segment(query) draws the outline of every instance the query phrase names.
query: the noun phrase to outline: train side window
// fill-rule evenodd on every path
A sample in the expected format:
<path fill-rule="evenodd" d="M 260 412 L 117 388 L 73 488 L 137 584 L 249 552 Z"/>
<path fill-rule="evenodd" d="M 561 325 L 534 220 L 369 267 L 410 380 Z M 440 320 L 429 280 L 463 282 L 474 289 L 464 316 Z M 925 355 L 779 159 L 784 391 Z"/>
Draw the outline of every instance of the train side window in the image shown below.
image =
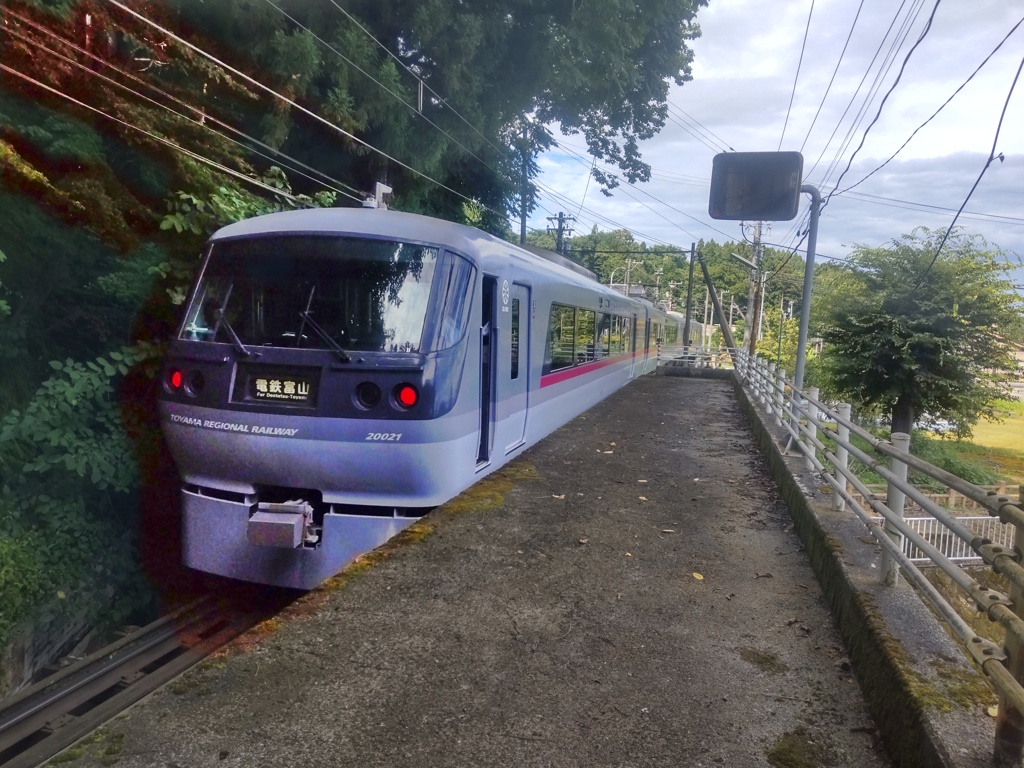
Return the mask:
<path fill-rule="evenodd" d="M 596 315 L 595 311 L 579 309 L 577 313 L 576 334 L 576 364 L 589 362 L 595 359 L 595 323 Z"/>
<path fill-rule="evenodd" d="M 473 292 L 470 288 L 475 276 L 475 269 L 471 262 L 452 252 L 447 252 L 441 268 L 438 271 L 435 305 L 436 324 L 434 330 L 434 338 L 428 348 L 436 350 L 447 349 L 460 341 L 469 322 L 471 301 Z"/>
<path fill-rule="evenodd" d="M 511 302 L 511 330 L 510 335 L 511 357 L 511 379 L 516 380 L 519 375 L 520 328 L 520 300 L 514 297 Z"/>
<path fill-rule="evenodd" d="M 597 327 L 595 349 L 595 358 L 598 359 L 606 358 L 609 354 L 610 350 L 610 337 L 612 316 L 604 313 L 599 313 L 597 317 Z"/>
<path fill-rule="evenodd" d="M 547 346 L 545 357 L 545 372 L 559 370 L 571 367 L 574 363 L 575 321 L 575 308 L 557 304 L 552 304 L 550 313 Z"/>

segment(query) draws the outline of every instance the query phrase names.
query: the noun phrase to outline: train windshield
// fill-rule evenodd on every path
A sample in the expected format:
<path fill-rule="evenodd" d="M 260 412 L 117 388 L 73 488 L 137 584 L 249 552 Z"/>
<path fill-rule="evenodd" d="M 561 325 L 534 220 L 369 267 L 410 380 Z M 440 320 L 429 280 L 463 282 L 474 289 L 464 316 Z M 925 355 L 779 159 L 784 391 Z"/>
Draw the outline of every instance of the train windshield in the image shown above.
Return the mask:
<path fill-rule="evenodd" d="M 259 346 L 362 351 L 421 352 L 434 273 L 452 271 L 439 268 L 439 248 L 385 240 L 329 236 L 282 235 L 215 242 L 181 330 L 182 339 Z"/>

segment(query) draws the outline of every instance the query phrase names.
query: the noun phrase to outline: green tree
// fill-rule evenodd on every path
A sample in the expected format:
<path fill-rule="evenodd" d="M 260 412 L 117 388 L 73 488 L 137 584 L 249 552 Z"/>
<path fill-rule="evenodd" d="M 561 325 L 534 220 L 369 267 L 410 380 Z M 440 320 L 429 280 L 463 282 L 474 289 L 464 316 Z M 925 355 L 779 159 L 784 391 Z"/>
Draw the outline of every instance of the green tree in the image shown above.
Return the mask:
<path fill-rule="evenodd" d="M 756 349 L 757 355 L 767 361 L 772 362 L 787 372 L 787 377 L 792 377 L 795 370 L 798 346 L 799 328 L 799 318 L 783 319 L 779 305 L 765 307 L 766 329 L 762 338 L 757 342 Z M 808 350 L 808 363 L 814 357 L 813 350 Z"/>
<path fill-rule="evenodd" d="M 893 431 L 910 432 L 914 421 L 923 415 L 955 421 L 960 435 L 967 436 L 980 417 L 993 415 L 992 402 L 1006 393 L 1006 383 L 1015 367 L 1007 341 L 1021 337 L 1022 319 L 1020 299 L 1008 278 L 1007 254 L 978 237 L 955 230 L 940 250 L 941 232 L 920 228 L 883 248 L 856 247 L 845 275 L 819 295 L 819 308 L 825 324 L 821 332 L 826 344 L 822 357 L 823 386 L 832 394 L 861 406 L 877 408 L 890 417 Z"/>

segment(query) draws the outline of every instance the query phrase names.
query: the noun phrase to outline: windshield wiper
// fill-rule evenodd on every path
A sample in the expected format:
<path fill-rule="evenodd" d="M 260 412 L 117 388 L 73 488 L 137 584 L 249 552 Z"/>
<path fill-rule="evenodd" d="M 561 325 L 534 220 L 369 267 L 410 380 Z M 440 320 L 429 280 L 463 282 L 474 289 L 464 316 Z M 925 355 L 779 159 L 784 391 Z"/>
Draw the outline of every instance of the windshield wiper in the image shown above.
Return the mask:
<path fill-rule="evenodd" d="M 234 286 L 233 281 L 226 290 L 223 300 L 219 300 L 214 297 L 208 297 L 204 302 L 204 307 L 208 306 L 211 310 L 215 323 L 212 337 L 215 341 L 221 325 L 226 329 L 233 346 L 239 353 L 246 357 L 255 355 L 242 342 L 227 319 L 224 309 L 229 303 Z M 260 356 L 258 352 L 255 356 Z"/>
<path fill-rule="evenodd" d="M 260 356 L 260 353 L 254 353 L 243 344 L 226 317 L 223 308 L 218 307 L 214 311 L 214 318 L 217 322 L 217 328 L 223 325 L 227 332 L 234 348 L 241 354 L 245 356 Z"/>
<path fill-rule="evenodd" d="M 304 323 L 309 325 L 331 349 L 336 355 L 341 362 L 350 362 L 351 358 L 346 352 L 335 340 L 330 334 L 326 331 L 312 318 L 310 310 L 304 310 L 299 313 Z"/>

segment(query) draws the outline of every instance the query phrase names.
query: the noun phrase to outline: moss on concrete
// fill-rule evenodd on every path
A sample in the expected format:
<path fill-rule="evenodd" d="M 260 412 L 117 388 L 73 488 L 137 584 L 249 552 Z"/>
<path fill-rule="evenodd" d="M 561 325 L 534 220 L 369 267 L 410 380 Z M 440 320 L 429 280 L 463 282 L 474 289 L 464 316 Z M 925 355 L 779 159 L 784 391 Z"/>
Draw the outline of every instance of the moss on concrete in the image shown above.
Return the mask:
<path fill-rule="evenodd" d="M 768 762 L 775 768 L 820 768 L 830 763 L 830 749 L 827 743 L 819 736 L 814 735 L 807 729 L 802 726 L 785 733 L 777 740 L 767 752 Z"/>
<path fill-rule="evenodd" d="M 755 666 L 764 672 L 771 674 L 779 674 L 788 671 L 789 667 L 774 653 L 750 647 L 744 646 L 738 649 L 740 657 L 745 661 Z"/>
<path fill-rule="evenodd" d="M 105 728 L 101 728 L 59 754 L 46 763 L 47 766 L 64 765 L 75 762 L 87 755 L 94 756 L 100 765 L 109 766 L 116 764 L 120 758 L 123 747 L 125 737 L 124 733 Z"/>

